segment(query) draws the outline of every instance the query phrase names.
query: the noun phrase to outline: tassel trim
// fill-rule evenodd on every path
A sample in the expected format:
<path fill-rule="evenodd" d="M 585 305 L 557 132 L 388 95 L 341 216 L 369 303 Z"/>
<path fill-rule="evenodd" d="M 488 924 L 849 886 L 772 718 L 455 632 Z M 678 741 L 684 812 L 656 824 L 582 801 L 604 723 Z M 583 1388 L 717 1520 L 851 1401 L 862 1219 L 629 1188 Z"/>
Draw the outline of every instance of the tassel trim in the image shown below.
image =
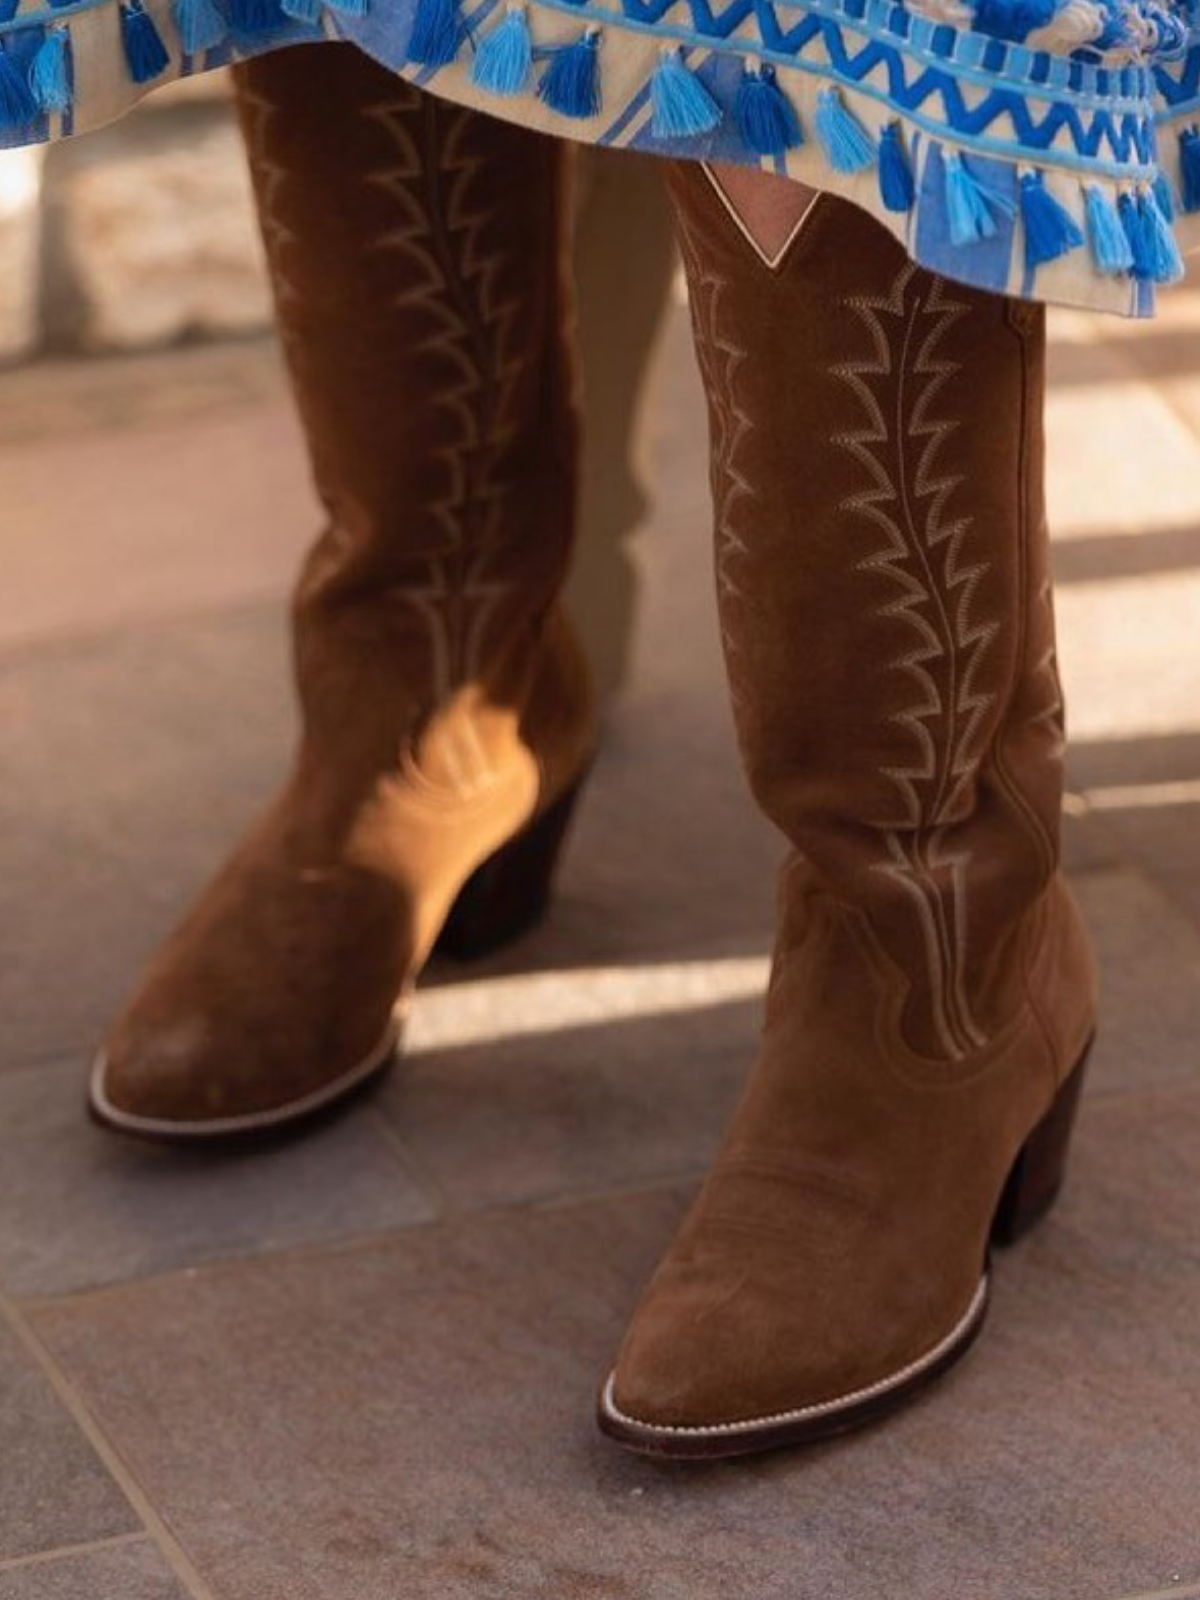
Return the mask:
<path fill-rule="evenodd" d="M 39 106 L 25 74 L 0 39 L 0 128 L 14 130 L 26 127 L 35 122 L 40 113 Z"/>
<path fill-rule="evenodd" d="M 998 218 L 1011 215 L 1014 209 L 1008 199 L 979 180 L 968 166 L 965 158 L 956 151 L 949 151 L 943 157 L 946 214 L 951 241 L 956 247 L 963 247 L 996 237 L 999 230 Z"/>
<path fill-rule="evenodd" d="M 687 65 L 680 47 L 669 47 L 664 50 L 651 80 L 652 129 L 657 138 L 687 138 L 710 132 L 722 122 L 722 109 L 701 81 Z"/>
<path fill-rule="evenodd" d="M 754 154 L 761 156 L 780 156 L 804 143 L 799 116 L 778 83 L 773 67 L 764 66 L 760 69 L 745 68 L 740 80 L 735 103 L 735 121 L 743 141 Z"/>
<path fill-rule="evenodd" d="M 893 122 L 884 128 L 879 147 L 879 183 L 881 200 L 887 210 L 897 213 L 906 213 L 912 209 L 915 199 L 915 185 L 898 122 Z"/>
<path fill-rule="evenodd" d="M 123 46 L 127 65 L 133 82 L 139 84 L 150 82 L 162 75 L 170 63 L 170 56 L 153 19 L 140 0 L 131 0 L 120 7 Z"/>
<path fill-rule="evenodd" d="M 1097 276 L 1148 284 L 1175 283 L 1185 270 L 1172 225 L 1177 215 L 1200 213 L 1200 122 L 1179 130 L 1176 182 L 1164 172 L 1131 183 L 1081 177 L 1038 165 L 1018 171 L 1014 186 L 1010 166 L 909 131 L 901 116 L 880 125 L 857 114 L 854 91 L 828 84 L 816 92 L 810 131 L 831 171 L 853 177 L 875 167 L 880 212 L 906 218 L 933 201 L 934 222 L 957 250 L 1014 238 L 1027 276 L 1083 247 Z M 476 42 L 461 0 L 418 0 L 406 60 L 430 69 L 450 64 L 471 45 L 470 81 L 485 93 L 508 99 L 530 93 L 564 117 L 586 121 L 602 110 L 603 29 L 590 25 L 574 40 L 538 46 L 526 0 L 511 0 Z M 719 49 L 699 57 L 705 65 L 697 71 L 694 51 L 674 43 L 663 46 L 646 85 L 650 133 L 669 144 L 704 139 L 730 121 L 746 152 L 778 161 L 807 142 L 800 115 L 772 65 L 743 61 L 734 82 L 707 64 L 722 65 Z M 371 0 L 168 0 L 173 49 L 147 0 L 120 0 L 115 8 L 124 63 L 134 84 L 151 84 L 181 59 L 201 58 L 240 36 L 264 35 L 297 24 L 318 29 L 326 12 L 362 18 Z M 70 13 L 59 19 L 27 24 L 40 30 L 36 47 L 12 49 L 0 34 L 0 128 L 39 137 L 38 121 L 71 113 L 76 90 Z M 941 166 L 941 205 L 930 193 L 930 178 Z M 903 227 L 924 229 L 924 218 Z"/>
<path fill-rule="evenodd" d="M 574 42 L 555 49 L 539 82 L 537 92 L 540 99 L 562 115 L 574 119 L 586 119 L 598 115 L 601 109 L 599 66 L 600 31 L 596 29 L 590 29 Z"/>
<path fill-rule="evenodd" d="M 64 26 L 52 26 L 47 30 L 46 35 L 34 58 L 29 70 L 28 87 L 39 110 L 46 115 L 63 115 L 71 109 L 73 94 L 73 74 L 69 30 Z"/>
<path fill-rule="evenodd" d="M 845 175 L 861 172 L 875 163 L 878 157 L 878 148 L 874 140 L 861 122 L 846 106 L 838 89 L 826 88 L 818 93 L 815 120 L 817 135 L 834 170 Z"/>
<path fill-rule="evenodd" d="M 407 60 L 418 65 L 430 67 L 443 67 L 455 60 L 466 37 L 466 28 L 458 0 L 419 0 L 408 45 Z"/>
<path fill-rule="evenodd" d="M 223 14 L 211 0 L 175 0 L 174 19 L 184 52 L 192 56 L 202 55 L 222 44 L 228 35 L 228 24 Z"/>
<path fill-rule="evenodd" d="M 1024 232 L 1024 257 L 1026 269 L 1030 272 L 1063 256 L 1084 244 L 1084 233 L 1067 210 L 1050 192 L 1041 174 L 1027 173 L 1019 178 L 1020 208 Z"/>
<path fill-rule="evenodd" d="M 472 81 L 479 87 L 498 96 L 509 97 L 527 92 L 532 74 L 532 40 L 526 8 L 521 0 L 510 1 L 505 18 L 479 45 L 472 67 Z"/>

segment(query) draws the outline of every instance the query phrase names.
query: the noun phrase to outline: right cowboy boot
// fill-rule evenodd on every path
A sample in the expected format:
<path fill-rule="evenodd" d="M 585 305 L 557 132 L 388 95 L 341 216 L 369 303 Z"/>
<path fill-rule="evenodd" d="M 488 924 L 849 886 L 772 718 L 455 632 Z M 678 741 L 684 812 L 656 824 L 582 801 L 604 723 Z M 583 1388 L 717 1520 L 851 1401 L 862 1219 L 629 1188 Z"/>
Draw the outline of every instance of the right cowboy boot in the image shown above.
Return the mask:
<path fill-rule="evenodd" d="M 157 955 L 96 1060 L 89 1097 L 96 1116 L 122 1131 L 165 1137 L 225 1135 L 275 1127 L 329 1105 L 384 1068 L 396 1044 L 396 1009 L 436 944 L 456 955 L 479 954 L 526 929 L 544 908 L 553 864 L 595 737 L 585 666 L 557 602 L 566 571 L 575 512 L 576 426 L 563 268 L 561 147 L 549 140 L 422 94 L 349 47 L 325 45 L 268 55 L 233 69 L 282 336 L 328 526 L 308 560 L 295 597 L 295 667 L 303 720 L 300 747 L 287 785 Z"/>
<path fill-rule="evenodd" d="M 1058 866 L 1063 737 L 1042 492 L 1043 311 L 954 285 L 914 265 L 880 224 L 845 201 L 821 195 L 778 250 L 761 250 L 717 183 L 696 164 L 672 163 L 671 179 L 711 420 L 719 603 L 739 738 L 755 797 L 792 847 L 780 881 L 779 928 L 758 1062 L 714 1166 L 643 1298 L 600 1399 L 600 1427 L 630 1449 L 673 1458 L 717 1457 L 812 1441 L 890 1412 L 966 1352 L 988 1307 L 990 1245 L 1015 1240 L 1046 1210 L 1058 1187 L 1095 1012 L 1089 940 Z"/>

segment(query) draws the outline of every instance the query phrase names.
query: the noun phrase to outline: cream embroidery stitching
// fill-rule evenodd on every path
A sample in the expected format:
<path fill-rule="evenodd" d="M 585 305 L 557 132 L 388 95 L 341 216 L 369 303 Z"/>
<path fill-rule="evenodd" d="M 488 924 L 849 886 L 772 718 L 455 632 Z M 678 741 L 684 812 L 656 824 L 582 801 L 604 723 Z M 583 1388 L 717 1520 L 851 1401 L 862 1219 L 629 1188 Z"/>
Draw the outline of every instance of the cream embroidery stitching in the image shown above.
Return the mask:
<path fill-rule="evenodd" d="M 963 477 L 943 466 L 945 447 L 961 424 L 938 411 L 940 393 L 960 365 L 938 353 L 948 332 L 967 310 L 938 278 L 926 295 L 916 290 L 917 271 L 910 263 L 899 273 L 888 296 L 845 301 L 870 335 L 871 355 L 832 368 L 861 403 L 865 423 L 835 440 L 864 468 L 870 484 L 842 502 L 842 509 L 867 519 L 885 538 L 879 550 L 860 563 L 861 570 L 886 577 L 899 592 L 876 613 L 903 622 L 914 636 L 911 648 L 887 666 L 911 681 L 913 701 L 890 718 L 913 742 L 912 760 L 884 770 L 900 801 L 898 810 L 877 820 L 888 858 L 875 866 L 905 890 L 917 914 L 930 984 L 932 1021 L 941 1045 L 952 1059 L 961 1059 L 986 1041 L 973 1016 L 964 981 L 969 921 L 968 888 L 969 851 L 947 847 L 954 824 L 968 813 L 994 695 L 980 686 L 978 677 L 1000 624 L 976 616 L 979 588 L 991 564 L 969 559 L 965 548 L 975 520 L 952 512 Z"/>
<path fill-rule="evenodd" d="M 716 585 L 727 600 L 742 600 L 736 573 L 737 560 L 749 553 L 737 526 L 744 503 L 754 501 L 758 495 L 748 475 L 741 468 L 740 455 L 754 427 L 752 416 L 739 397 L 739 373 L 750 357 L 746 349 L 731 337 L 724 316 L 724 299 L 729 284 L 717 272 L 706 268 L 687 224 L 680 227 L 680 249 L 685 258 L 697 357 L 702 370 L 712 423 L 711 482 L 714 511 Z M 736 638 L 724 621 L 721 628 L 732 702 L 735 707 L 744 700 Z"/>

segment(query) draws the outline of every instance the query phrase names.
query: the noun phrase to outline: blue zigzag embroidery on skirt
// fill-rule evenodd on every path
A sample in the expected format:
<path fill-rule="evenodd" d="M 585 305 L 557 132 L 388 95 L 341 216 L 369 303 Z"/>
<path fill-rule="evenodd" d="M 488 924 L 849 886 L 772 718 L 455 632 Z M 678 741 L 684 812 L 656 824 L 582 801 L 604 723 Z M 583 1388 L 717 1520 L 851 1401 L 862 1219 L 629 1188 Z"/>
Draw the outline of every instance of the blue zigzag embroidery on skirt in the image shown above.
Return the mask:
<path fill-rule="evenodd" d="M 400 0 L 0 0 L 0 143 L 33 143 L 99 119 L 152 83 L 302 40 L 341 36 L 435 93 L 574 138 L 686 157 L 757 163 L 845 195 L 874 213 L 926 265 L 980 287 L 1145 315 L 1155 284 L 1178 278 L 1182 263 L 1174 229 L 1200 213 L 1200 26 L 1193 28 L 1187 0 Z"/>

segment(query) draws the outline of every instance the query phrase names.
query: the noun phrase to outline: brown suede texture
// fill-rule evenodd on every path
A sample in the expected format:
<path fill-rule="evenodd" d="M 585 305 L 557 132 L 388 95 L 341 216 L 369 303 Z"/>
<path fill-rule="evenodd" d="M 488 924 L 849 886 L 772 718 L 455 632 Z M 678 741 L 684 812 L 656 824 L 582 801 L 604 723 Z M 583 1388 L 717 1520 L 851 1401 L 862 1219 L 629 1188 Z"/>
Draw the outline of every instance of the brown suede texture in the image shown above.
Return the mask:
<path fill-rule="evenodd" d="M 577 426 L 564 257 L 564 152 L 555 142 L 423 95 L 345 45 L 278 52 L 234 68 L 234 81 L 278 308 L 279 327 L 328 525 L 308 560 L 295 596 L 295 669 L 304 729 L 291 779 L 158 955 L 107 1042 L 103 1092 L 119 1112 L 186 1124 L 270 1112 L 326 1090 L 381 1047 L 398 997 L 414 980 L 458 890 L 472 870 L 578 778 L 595 738 L 586 670 L 558 606 L 575 520 Z"/>
<path fill-rule="evenodd" d="M 1084 1050 L 1094 1022 L 1094 976 L 1087 938 L 1058 866 L 1063 741 L 1042 488 L 1043 314 L 960 287 L 915 267 L 878 223 L 846 203 L 821 195 L 781 260 L 769 267 L 733 219 L 703 169 L 691 163 L 670 169 L 698 353 L 709 402 L 719 604 L 739 737 L 755 797 L 792 847 L 780 878 L 778 937 L 759 1059 L 716 1163 L 636 1313 L 617 1361 L 613 1399 L 628 1416 L 660 1426 L 705 1428 L 834 1401 L 892 1376 L 934 1348 L 962 1319 L 982 1281 L 993 1213 L 1014 1158 Z"/>

